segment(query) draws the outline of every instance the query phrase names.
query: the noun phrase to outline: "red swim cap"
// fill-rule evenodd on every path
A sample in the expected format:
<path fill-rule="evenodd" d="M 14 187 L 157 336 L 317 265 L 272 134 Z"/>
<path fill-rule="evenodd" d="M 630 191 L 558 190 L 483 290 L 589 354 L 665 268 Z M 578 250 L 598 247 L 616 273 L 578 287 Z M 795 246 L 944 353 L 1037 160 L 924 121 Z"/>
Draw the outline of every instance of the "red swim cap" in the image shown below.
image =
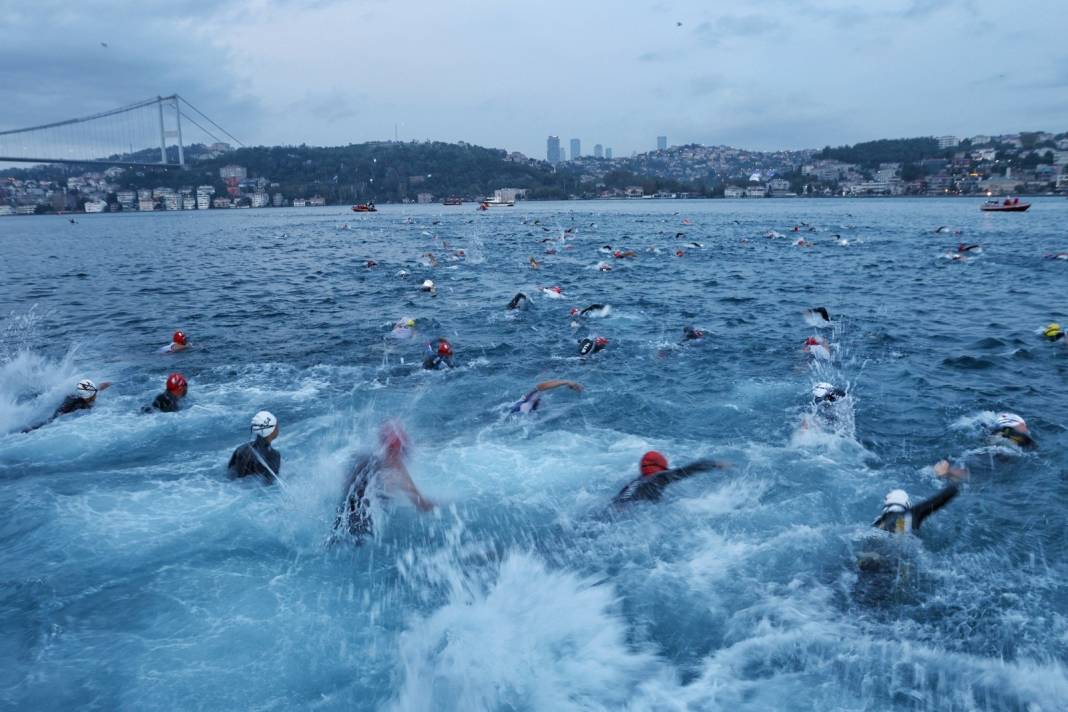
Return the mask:
<path fill-rule="evenodd" d="M 821 340 L 817 337 L 811 336 L 806 339 L 805 344 L 806 347 L 811 346 L 817 346 L 822 345 Z"/>
<path fill-rule="evenodd" d="M 572 307 L 570 311 L 570 316 L 575 316 L 579 314 L 579 309 L 578 311 L 577 307 Z"/>
<path fill-rule="evenodd" d="M 399 421 L 391 420 L 382 424 L 379 433 L 379 439 L 385 455 L 389 457 L 405 457 L 410 446 L 410 440 Z"/>
<path fill-rule="evenodd" d="M 451 345 L 447 340 L 443 339 L 439 339 L 438 354 L 444 356 L 451 356 L 453 353 Z"/>
<path fill-rule="evenodd" d="M 166 390 L 176 395 L 184 395 L 187 389 L 187 382 L 184 376 L 180 373 L 171 373 L 166 382 Z"/>
<path fill-rule="evenodd" d="M 596 346 L 605 347 L 608 343 L 608 339 L 604 337 L 599 336 L 595 338 L 594 342 Z"/>
<path fill-rule="evenodd" d="M 664 455 L 656 451 L 648 451 L 642 457 L 640 463 L 640 471 L 642 476 L 651 476 L 668 469 L 668 462 Z"/>
<path fill-rule="evenodd" d="M 173 342 L 179 345 L 185 345 L 187 341 L 186 336 L 181 330 L 174 332 L 172 339 Z"/>

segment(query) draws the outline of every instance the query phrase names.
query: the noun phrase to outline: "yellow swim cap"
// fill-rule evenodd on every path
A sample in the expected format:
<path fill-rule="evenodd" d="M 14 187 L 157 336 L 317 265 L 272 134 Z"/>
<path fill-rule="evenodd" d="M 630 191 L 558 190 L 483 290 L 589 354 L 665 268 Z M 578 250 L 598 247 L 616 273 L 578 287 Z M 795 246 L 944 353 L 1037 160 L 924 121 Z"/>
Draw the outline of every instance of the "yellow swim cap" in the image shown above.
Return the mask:
<path fill-rule="evenodd" d="M 1047 337 L 1054 337 L 1059 336 L 1062 332 L 1061 326 L 1057 323 L 1052 323 L 1045 327 L 1044 334 Z"/>
<path fill-rule="evenodd" d="M 406 326 L 410 327 L 414 327 L 415 325 L 415 320 L 413 319 L 408 319 L 406 322 Z"/>

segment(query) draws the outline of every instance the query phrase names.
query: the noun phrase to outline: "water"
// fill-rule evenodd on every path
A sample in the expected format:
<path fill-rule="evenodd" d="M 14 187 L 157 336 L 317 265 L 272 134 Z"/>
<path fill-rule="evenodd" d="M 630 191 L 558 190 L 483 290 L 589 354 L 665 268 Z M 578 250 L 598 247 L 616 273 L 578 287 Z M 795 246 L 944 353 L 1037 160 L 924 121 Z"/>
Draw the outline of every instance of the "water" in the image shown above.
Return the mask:
<path fill-rule="evenodd" d="M 1066 201 L 1042 198 L 1024 215 L 983 215 L 972 200 L 645 202 L 527 204 L 477 215 L 472 207 L 392 206 L 358 217 L 339 208 L 167 214 L 4 219 L 0 309 L 0 703 L 20 709 L 354 709 L 445 710 L 677 709 L 1060 710 L 1068 699 L 1068 543 L 1065 535 L 1068 349 L 1042 341 L 1034 331 L 1050 321 L 1068 322 L 1068 264 L 1041 255 L 1068 249 Z M 403 419 L 417 446 L 409 467 L 421 489 L 442 506 L 428 516 L 399 506 L 364 547 L 326 545 L 347 460 L 388 416 Z M 963 495 L 927 522 L 891 590 L 867 590 L 854 564 L 887 489 L 905 487 L 916 502 L 941 486 L 926 467 L 943 456 L 968 458 L 974 473 Z M 732 461 L 736 467 L 673 484 L 662 501 L 607 518 L 603 509 L 652 447 L 679 465 L 703 455 Z M 224 463 L 262 407 L 279 416 L 285 490 L 226 479 Z M 984 450 L 977 422 L 1001 409 L 1027 417 L 1041 448 L 1013 457 Z M 849 417 L 838 431 L 799 430 L 811 384 L 822 379 L 849 386 Z M 115 381 L 94 408 L 22 435 L 82 377 Z M 800 348 L 811 333 L 799 310 L 822 304 L 831 311 L 834 360 L 812 364 Z M 540 380 L 577 379 L 585 392 L 553 391 L 533 418 L 508 418 L 507 408 Z M 189 377 L 190 394 L 180 414 L 138 415 L 176 368 Z M 451 372 L 421 372 L 422 342 L 440 335 L 453 341 L 460 367 Z M 612 304 L 611 315 L 572 329 L 566 312 L 593 302 Z M 386 347 L 392 322 L 416 317 L 417 339 Z M 941 256 L 959 241 L 982 243 L 984 253 L 964 263 Z M 590 334 L 611 339 L 605 352 L 579 360 L 576 341 Z M 180 327 L 195 346 L 181 355 L 156 353 Z M 792 246 L 800 222 L 816 226 L 811 250 Z M 679 344 L 686 323 L 709 332 L 703 344 Z M 503 307 L 520 288 L 534 300 L 517 315 Z M 598 250 L 603 244 L 638 252 L 620 261 Z M 545 299 L 538 287 L 561 285 L 564 299 Z M 417 291 L 426 277 L 439 285 L 436 298 Z M 939 224 L 964 230 L 963 236 L 931 234 Z"/>

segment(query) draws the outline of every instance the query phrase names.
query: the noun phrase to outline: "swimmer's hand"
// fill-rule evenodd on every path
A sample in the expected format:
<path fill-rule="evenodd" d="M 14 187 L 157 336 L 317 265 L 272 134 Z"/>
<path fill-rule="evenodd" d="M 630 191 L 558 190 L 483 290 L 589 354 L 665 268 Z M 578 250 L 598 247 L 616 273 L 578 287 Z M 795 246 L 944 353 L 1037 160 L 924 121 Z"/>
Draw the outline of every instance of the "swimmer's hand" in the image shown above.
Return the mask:
<path fill-rule="evenodd" d="M 969 474 L 967 468 L 959 468 L 951 466 L 948 460 L 944 459 L 933 465 L 932 470 L 936 476 L 942 478 L 948 478 L 957 481 L 967 478 Z"/>

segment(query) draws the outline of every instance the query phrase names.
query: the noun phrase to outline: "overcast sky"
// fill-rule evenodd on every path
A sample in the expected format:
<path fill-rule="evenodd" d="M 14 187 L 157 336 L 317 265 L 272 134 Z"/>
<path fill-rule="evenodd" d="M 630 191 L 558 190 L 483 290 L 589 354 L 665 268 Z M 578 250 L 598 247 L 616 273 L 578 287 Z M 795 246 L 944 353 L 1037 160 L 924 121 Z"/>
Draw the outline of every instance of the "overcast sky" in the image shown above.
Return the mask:
<path fill-rule="evenodd" d="M 764 0 L 758 3 L 699 1 L 632 2 L 467 0 L 225 0 L 113 1 L 0 0 L 0 128 L 15 128 L 93 113 L 160 94 L 180 93 L 247 144 L 303 143 L 329 145 L 393 138 L 396 123 L 401 139 L 461 140 L 545 157 L 545 136 L 579 137 L 587 154 L 597 142 L 614 148 L 617 156 L 654 148 L 657 134 L 666 134 L 672 144 L 695 142 L 759 149 L 819 147 L 886 137 L 1068 129 L 1068 3 L 1064 0 L 865 0 Z"/>

